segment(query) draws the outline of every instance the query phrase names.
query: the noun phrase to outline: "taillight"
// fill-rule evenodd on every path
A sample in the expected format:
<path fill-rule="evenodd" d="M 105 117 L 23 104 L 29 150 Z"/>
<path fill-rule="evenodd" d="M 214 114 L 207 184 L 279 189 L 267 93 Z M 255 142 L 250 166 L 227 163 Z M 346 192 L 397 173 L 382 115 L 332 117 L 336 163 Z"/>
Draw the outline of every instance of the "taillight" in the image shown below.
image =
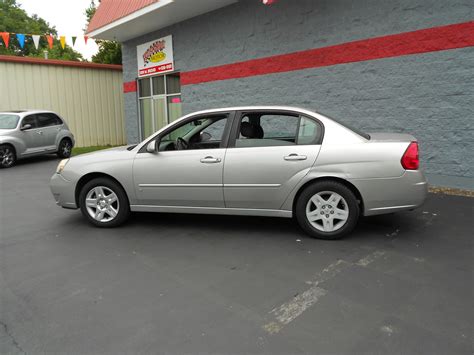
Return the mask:
<path fill-rule="evenodd" d="M 401 163 L 404 169 L 409 170 L 418 170 L 419 166 L 419 152 L 418 143 L 416 142 L 412 142 L 408 147 L 403 156 L 401 160 Z"/>

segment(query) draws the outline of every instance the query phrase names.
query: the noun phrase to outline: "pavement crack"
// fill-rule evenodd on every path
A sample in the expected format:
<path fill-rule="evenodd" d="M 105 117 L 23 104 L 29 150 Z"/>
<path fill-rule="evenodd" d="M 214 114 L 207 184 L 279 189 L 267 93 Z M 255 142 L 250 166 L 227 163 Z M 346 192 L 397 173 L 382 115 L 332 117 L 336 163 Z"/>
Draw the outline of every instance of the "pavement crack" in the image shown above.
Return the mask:
<path fill-rule="evenodd" d="M 22 348 L 13 335 L 10 331 L 8 325 L 2 321 L 0 321 L 0 327 L 1 325 L 4 329 L 4 331 L 8 338 L 10 338 L 14 347 L 22 354 L 26 354 L 26 353 Z"/>

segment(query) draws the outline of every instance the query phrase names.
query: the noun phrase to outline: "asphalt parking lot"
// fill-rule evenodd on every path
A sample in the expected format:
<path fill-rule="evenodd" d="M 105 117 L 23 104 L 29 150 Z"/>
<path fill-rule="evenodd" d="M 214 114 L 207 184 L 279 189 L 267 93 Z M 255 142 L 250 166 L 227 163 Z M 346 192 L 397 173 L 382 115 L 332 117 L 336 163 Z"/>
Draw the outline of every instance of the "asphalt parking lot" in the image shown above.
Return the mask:
<path fill-rule="evenodd" d="M 85 222 L 78 211 L 70 211 L 57 208 L 49 191 L 48 181 L 58 163 L 55 158 L 41 158 L 23 162 L 11 169 L 0 171 L 0 354 L 78 353 L 82 354 L 213 353 L 282 353 L 473 354 L 473 253 L 472 230 L 473 200 L 465 197 L 430 195 L 426 205 L 417 211 L 364 219 L 352 235 L 341 241 L 321 241 L 307 238 L 292 220 L 264 218 L 152 214 L 135 215 L 125 227 L 110 230 L 96 229 Z"/>

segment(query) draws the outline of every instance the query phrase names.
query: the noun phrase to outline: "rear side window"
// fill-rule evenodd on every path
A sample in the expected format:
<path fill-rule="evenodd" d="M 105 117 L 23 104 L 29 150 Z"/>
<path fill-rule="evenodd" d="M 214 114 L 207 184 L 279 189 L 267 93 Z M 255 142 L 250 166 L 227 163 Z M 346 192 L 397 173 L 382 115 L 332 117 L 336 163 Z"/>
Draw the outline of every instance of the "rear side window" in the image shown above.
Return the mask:
<path fill-rule="evenodd" d="M 240 122 L 239 134 L 235 146 L 240 148 L 247 147 L 289 146 L 290 145 L 303 145 L 320 144 L 320 140 L 322 136 L 322 127 L 320 123 L 315 120 L 296 114 L 290 113 L 272 113 L 247 113 L 242 115 Z"/>
<path fill-rule="evenodd" d="M 56 115 L 51 113 L 39 113 L 41 114 L 37 114 L 38 122 L 38 126 L 41 127 L 45 127 L 52 126 L 61 125 L 62 123 L 61 119 Z"/>

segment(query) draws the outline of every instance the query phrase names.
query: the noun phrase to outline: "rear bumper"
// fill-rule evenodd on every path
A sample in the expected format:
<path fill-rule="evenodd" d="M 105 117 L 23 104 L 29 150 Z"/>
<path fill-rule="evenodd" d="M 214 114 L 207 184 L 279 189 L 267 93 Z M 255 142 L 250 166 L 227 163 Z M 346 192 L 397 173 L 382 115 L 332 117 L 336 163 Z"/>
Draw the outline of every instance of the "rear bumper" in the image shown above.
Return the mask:
<path fill-rule="evenodd" d="M 54 174 L 50 181 L 50 188 L 57 205 L 65 208 L 72 209 L 76 209 L 78 208 L 76 204 L 75 197 L 75 193 L 74 184 L 70 181 L 66 180 L 61 174 Z"/>
<path fill-rule="evenodd" d="M 360 179 L 348 180 L 356 186 L 362 195 L 364 206 L 364 215 L 367 216 L 382 214 L 414 209 L 421 206 L 425 202 L 428 191 L 428 184 L 423 173 L 418 171 L 406 171 L 400 178 L 376 179 Z"/>

